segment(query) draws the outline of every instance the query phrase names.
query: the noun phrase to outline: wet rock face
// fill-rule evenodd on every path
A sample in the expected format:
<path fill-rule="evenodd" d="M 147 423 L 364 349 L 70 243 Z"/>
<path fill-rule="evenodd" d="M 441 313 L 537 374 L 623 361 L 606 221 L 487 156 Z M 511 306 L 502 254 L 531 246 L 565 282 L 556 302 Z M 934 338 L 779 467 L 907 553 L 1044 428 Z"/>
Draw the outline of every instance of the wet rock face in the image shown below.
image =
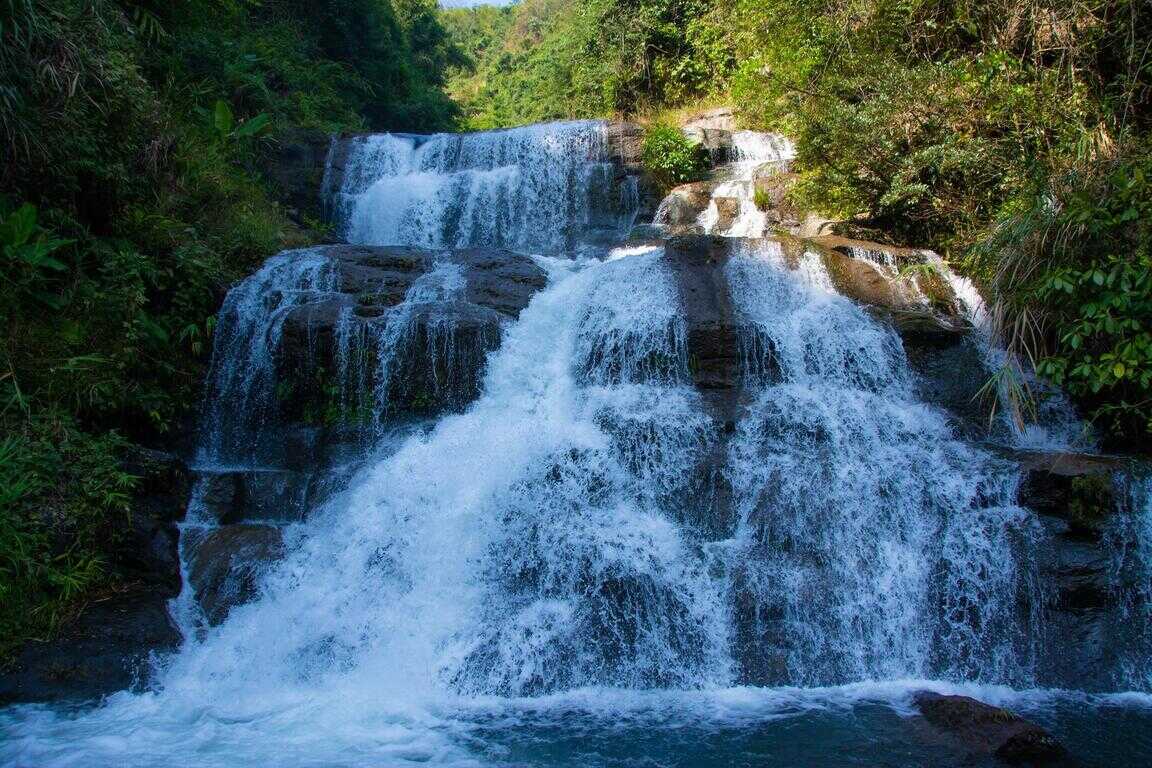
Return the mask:
<path fill-rule="evenodd" d="M 155 588 L 140 588 L 129 592 L 112 595 L 89 604 L 78 618 L 65 627 L 60 636 L 47 643 L 30 642 L 17 656 L 11 668 L 0 676 L 0 704 L 23 702 L 87 701 L 143 683 L 150 653 L 176 650 L 182 637 L 167 613 L 168 592 Z"/>
<path fill-rule="evenodd" d="M 306 217 L 319 218 L 321 214 L 321 199 L 319 195 L 326 159 L 331 141 L 330 136 L 322 131 L 296 128 L 280 132 L 273 147 L 264 152 L 261 163 L 266 178 L 270 181 L 275 195 L 286 205 L 289 214 L 296 223 L 306 224 Z"/>
<path fill-rule="evenodd" d="M 834 286 L 839 293 L 867 305 L 879 316 L 891 323 L 905 340 L 920 344 L 947 346 L 957 342 L 971 330 L 971 325 L 964 316 L 955 296 L 943 277 L 925 262 L 923 252 L 830 236 L 823 236 L 805 241 L 818 250 Z M 910 267 L 914 270 L 911 275 L 901 275 L 901 271 Z"/>
<path fill-rule="evenodd" d="M 214 529 L 189 542 L 189 582 L 209 624 L 216 625 L 222 622 L 233 607 L 250 601 L 255 597 L 259 576 L 268 565 L 282 557 L 284 552 L 282 532 L 279 528 L 267 525 L 235 524 Z"/>
<path fill-rule="evenodd" d="M 688 352 L 693 383 L 704 393 L 726 392 L 735 390 L 740 385 L 740 330 L 735 319 L 730 295 L 723 269 L 728 260 L 730 242 L 724 238 L 704 235 L 674 237 L 668 241 L 665 250 L 665 257 L 674 277 L 683 318 L 686 324 Z"/>
<path fill-rule="evenodd" d="M 662 192 L 659 186 L 649 175 L 643 163 L 643 146 L 645 131 L 643 127 L 635 123 L 619 122 L 609 122 L 606 129 L 606 136 L 609 158 L 615 168 L 615 184 L 621 185 L 628 176 L 635 177 L 638 208 L 635 221 L 651 221 L 661 200 Z"/>
<path fill-rule="evenodd" d="M 487 354 L 499 345 L 502 326 L 515 318 L 547 281 L 546 274 L 529 257 L 503 249 L 468 249 L 438 253 L 416 248 L 339 245 L 322 249 L 335 269 L 335 288 L 293 308 L 285 317 L 277 357 L 278 377 L 283 389 L 282 418 L 287 422 L 319 422 L 336 413 L 333 401 L 337 387 L 347 390 L 349 383 L 335 380 L 342 366 L 357 365 L 357 393 L 338 392 L 345 399 L 364 398 L 371 391 L 379 397 L 379 357 L 385 334 L 394 334 L 386 351 L 390 374 L 384 395 L 389 413 L 426 415 L 462 407 L 477 396 Z M 438 298 L 412 299 L 409 295 L 417 281 L 444 263 L 458 265 L 463 286 Z M 420 302 L 404 310 L 403 327 L 384 328 L 407 299 Z M 386 408 L 380 402 L 365 407 Z"/>
<path fill-rule="evenodd" d="M 932 358 L 927 354 L 919 354 L 924 372 L 935 368 L 937 395 L 927 400 L 961 408 L 972 400 L 968 391 L 983 385 L 987 375 L 970 340 L 971 324 L 964 318 L 960 305 L 943 279 L 929 271 L 906 278 L 897 276 L 898 259 L 924 261 L 920 252 L 888 249 L 876 244 L 832 238 L 805 240 L 784 237 L 780 242 L 785 253 L 797 254 L 809 249 L 819 254 L 838 293 L 863 305 L 879 319 L 893 326 L 900 334 L 908 350 L 949 350 L 966 343 L 963 354 Z M 730 256 L 746 244 L 739 239 L 707 235 L 679 235 L 668 239 L 664 252 L 676 279 L 683 314 L 687 322 L 694 380 L 702 390 L 731 389 L 737 385 L 741 344 L 754 341 L 733 317 L 723 270 Z M 944 378 L 956 376 L 955 363 L 973 376 L 961 386 L 946 388 Z M 680 188 L 688 198 L 695 184 Z M 932 395 L 932 386 L 925 386 L 925 392 Z"/>
<path fill-rule="evenodd" d="M 181 587 L 177 522 L 184 518 L 187 507 L 190 484 L 189 472 L 181 459 L 172 454 L 138 447 L 126 460 L 124 470 L 138 478 L 129 512 L 129 523 L 114 547 L 112 567 L 126 578 L 174 597 Z"/>
<path fill-rule="evenodd" d="M 916 694 L 914 702 L 924 719 L 934 727 L 956 741 L 960 748 L 975 755 L 992 755 L 1011 764 L 1050 764 L 1064 757 L 1067 751 L 1053 736 L 1040 726 L 1006 710 L 988 705 L 969 697 L 944 695 L 926 691 Z"/>
<path fill-rule="evenodd" d="M 1022 473 L 1016 502 L 1037 512 L 1044 533 L 1036 552 L 1038 572 L 1047 586 L 1043 644 L 1046 651 L 1040 656 L 1036 679 L 1043 685 L 1092 690 L 1108 690 L 1108 681 L 1101 680 L 1100 671 L 1121 667 L 1120 657 L 1134 642 L 1129 612 L 1137 608 L 1125 598 L 1126 585 L 1112 552 L 1116 544 L 1108 539 L 1121 508 L 1117 492 L 1117 479 L 1132 471 L 1131 460 L 1115 457 L 1063 452 L 1009 451 L 1009 458 L 1019 464 Z"/>
<path fill-rule="evenodd" d="M 684 184 L 674 187 L 662 201 L 655 217 L 655 223 L 670 234 L 691 234 L 692 229 L 699 231 L 697 219 L 709 205 L 714 186 L 714 182 L 702 181 Z"/>
<path fill-rule="evenodd" d="M 208 515 L 223 524 L 258 521 L 295 522 L 303 519 L 308 503 L 312 474 L 290 470 L 263 468 L 237 471 L 200 471 L 200 501 Z"/>
<path fill-rule="evenodd" d="M 606 128 L 606 137 L 609 155 L 613 162 L 628 170 L 641 171 L 643 167 L 643 146 L 645 131 L 643 127 L 635 123 L 621 122 L 609 122 Z"/>
<path fill-rule="evenodd" d="M 700 145 L 707 151 L 712 166 L 722 165 L 733 160 L 733 141 L 731 129 L 718 128 L 700 124 L 686 126 L 683 131 L 686 136 Z"/>
<path fill-rule="evenodd" d="M 1016 454 L 1024 474 L 1018 493 L 1020 503 L 1041 513 L 1057 517 L 1065 521 L 1073 532 L 1084 534 L 1099 534 L 1103 524 L 1116 503 L 1112 475 L 1127 468 L 1129 461 L 1114 457 L 1071 453 L 1033 452 L 1023 451 Z"/>

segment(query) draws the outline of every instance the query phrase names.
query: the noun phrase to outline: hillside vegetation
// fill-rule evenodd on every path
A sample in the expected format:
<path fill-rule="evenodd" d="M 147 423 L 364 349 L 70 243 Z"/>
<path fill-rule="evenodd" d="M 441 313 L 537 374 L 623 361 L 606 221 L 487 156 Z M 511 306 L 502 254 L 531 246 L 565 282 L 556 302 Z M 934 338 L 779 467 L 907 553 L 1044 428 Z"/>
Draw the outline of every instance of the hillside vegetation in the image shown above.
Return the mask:
<path fill-rule="evenodd" d="M 263 172 L 270 158 L 301 129 L 444 128 L 452 126 L 456 108 L 443 93 L 441 74 L 458 55 L 446 39 L 432 0 L 0 0 L 0 328 L 0 649 L 48 629 L 82 596 L 117 585 L 119 577 L 107 556 L 128 521 L 125 513 L 138 479 L 121 468 L 134 443 L 164 443 L 197 405 L 216 310 L 226 287 L 284 245 L 307 243 L 309 221 L 290 221 Z"/>
<path fill-rule="evenodd" d="M 994 315 L 1008 347 L 1076 396 L 1112 440 L 1138 446 L 1152 429 L 1152 212 L 1150 134 L 1152 123 L 1152 4 L 1144 0 L 588 0 L 525 0 L 511 9 L 446 12 L 445 19 L 472 63 L 453 72 L 448 84 L 470 126 L 489 127 L 571 116 L 646 116 L 705 102 L 733 104 L 745 128 L 785 132 L 797 142 L 800 180 L 792 194 L 798 204 L 870 229 L 873 237 L 935 248 L 982 283 L 995 300 Z"/>

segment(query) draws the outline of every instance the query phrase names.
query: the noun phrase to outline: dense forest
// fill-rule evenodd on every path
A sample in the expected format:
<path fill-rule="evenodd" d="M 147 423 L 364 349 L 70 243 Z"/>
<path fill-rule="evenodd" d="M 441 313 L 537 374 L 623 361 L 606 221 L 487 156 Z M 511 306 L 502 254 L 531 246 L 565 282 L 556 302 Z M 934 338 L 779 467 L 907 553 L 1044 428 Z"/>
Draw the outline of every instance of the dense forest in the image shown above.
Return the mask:
<path fill-rule="evenodd" d="M 5 265 L 0 290 L 0 604 L 0 636 L 6 644 L 50 630 L 81 596 L 116 587 L 119 577 L 104 555 L 117 536 L 137 479 L 125 465 L 137 445 L 164 445 L 193 419 L 208 355 L 214 316 L 226 287 L 278 249 L 324 237 L 324 223 L 287 203 L 269 167 L 301 131 L 483 129 L 565 117 L 619 116 L 659 125 L 711 104 L 732 104 L 745 128 L 785 132 L 798 144 L 796 204 L 853 223 L 875 238 L 937 249 L 989 291 L 1006 346 L 1073 395 L 1116 444 L 1139 445 L 1152 429 L 1152 7 L 1146 0 L 529 0 L 507 8 L 437 10 L 432 0 L 0 0 L 0 241 Z"/>

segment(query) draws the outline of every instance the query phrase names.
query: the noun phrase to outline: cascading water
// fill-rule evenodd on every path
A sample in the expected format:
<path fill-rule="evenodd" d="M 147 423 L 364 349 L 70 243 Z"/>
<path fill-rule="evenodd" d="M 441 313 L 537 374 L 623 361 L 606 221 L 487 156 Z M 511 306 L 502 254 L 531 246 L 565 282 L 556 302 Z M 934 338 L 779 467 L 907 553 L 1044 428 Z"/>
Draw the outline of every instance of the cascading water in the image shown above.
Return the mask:
<path fill-rule="evenodd" d="M 116 694 L 97 709 L 74 715 L 28 706 L 0 712 L 0 759 L 13 765 L 222 766 L 268 765 L 628 765 L 916 763 L 939 747 L 909 740 L 901 719 L 910 691 L 927 686 L 1040 709 L 1072 730 L 1092 728 L 1093 717 L 1042 706 L 1063 694 L 1021 692 L 1038 683 L 1046 595 L 1033 554 L 1042 532 L 1034 514 L 1016 505 L 1018 466 L 956 436 L 943 412 L 918 400 L 904 345 L 892 328 L 837 292 L 822 262 L 811 251 L 788 259 L 775 242 L 744 243 L 718 269 L 739 335 L 735 410 L 722 415 L 693 383 L 700 365 L 672 257 L 660 248 L 621 249 L 605 261 L 537 258 L 550 277 L 488 357 L 481 395 L 472 405 L 386 447 L 376 438 L 361 446 L 362 469 L 290 531 L 284 558 L 264 571 L 252 602 L 234 607 L 217 627 L 196 623 L 179 654 L 159 660 L 150 692 Z M 528 223 L 523 202 L 556 180 L 564 202 L 589 193 L 580 179 L 595 178 L 602 126 L 579 124 L 469 137 L 374 137 L 345 171 L 347 223 L 366 240 L 436 244 L 510 243 L 561 247 L 588 217 L 564 203 Z M 292 314 L 324 306 L 339 277 L 331 261 L 306 250 L 279 256 L 231 292 L 221 314 L 200 460 L 222 466 L 267 461 L 278 400 L 277 350 Z M 332 338 L 336 403 L 382 421 L 396 367 L 418 337 L 431 364 L 452 354 L 452 330 L 427 331 L 468 287 L 457 256 L 434 254 L 394 307 L 364 316 L 340 304 Z M 1130 486 L 1127 511 L 1108 534 L 1135 632 L 1115 668 L 1100 671 L 1105 690 L 1149 690 L 1149 494 L 1144 480 Z M 1090 713 L 1119 699 L 1078 695 L 1075 704 Z M 557 132 L 573 141 L 550 155 Z"/>
<path fill-rule="evenodd" d="M 1014 506 L 1016 475 L 1010 466 L 954 439 L 943 415 L 916 402 L 899 338 L 846 299 L 826 291 L 827 280 L 787 269 L 779 246 L 771 242 L 731 261 L 728 271 L 734 303 L 762 339 L 755 347 L 772 359 L 746 361 L 753 371 L 773 370 L 774 375 L 759 380 L 733 442 L 727 470 L 738 501 L 737 560 L 741 562 L 738 589 L 743 590 L 749 664 L 770 682 L 822 686 L 865 679 L 930 677 L 1030 684 L 1036 616 L 1016 613 L 1020 604 L 1039 605 L 1027 555 L 1033 534 L 1026 512 Z"/>
<path fill-rule="evenodd" d="M 1109 546 L 1110 561 L 1109 566 L 1122 608 L 1122 619 L 1118 628 L 1122 636 L 1113 640 L 1120 653 L 1110 682 L 1117 689 L 1140 690 L 1152 689 L 1152 613 L 1152 476 L 1146 472 L 1132 476 L 1121 476 L 1113 479 L 1121 496 L 1120 513 L 1111 522 L 1105 533 Z"/>
<path fill-rule="evenodd" d="M 341 185 L 333 191 L 329 206 L 342 234 L 349 242 L 371 244 L 407 244 L 431 247 L 495 245 L 547 252 L 569 250 L 594 236 L 617 240 L 630 228 L 636 207 L 636 180 L 620 173 L 610 160 L 605 124 L 588 121 L 550 124 L 472 134 L 438 134 L 430 136 L 387 134 L 358 137 L 348 145 Z"/>
<path fill-rule="evenodd" d="M 276 386 L 277 382 L 275 353 L 283 332 L 284 322 L 293 309 L 323 293 L 333 291 L 335 276 L 330 263 L 316 250 L 286 252 L 268 260 L 261 269 L 229 292 L 220 313 L 214 340 L 213 366 L 209 372 L 202 438 L 196 462 L 201 465 L 222 466 L 257 463 L 268 459 L 266 453 L 278 450 L 276 436 L 268 432 L 278 408 Z"/>
<path fill-rule="evenodd" d="M 726 177 L 713 188 L 708 206 L 699 216 L 698 223 L 705 233 L 722 234 L 733 237 L 762 237 L 768 232 L 767 214 L 758 207 L 755 194 L 757 173 L 778 173 L 787 169 L 788 162 L 795 156 L 794 146 L 783 136 L 747 131 L 735 131 L 732 136 L 731 160 L 726 170 Z M 722 221 L 720 207 L 725 204 L 736 208 L 729 221 Z"/>

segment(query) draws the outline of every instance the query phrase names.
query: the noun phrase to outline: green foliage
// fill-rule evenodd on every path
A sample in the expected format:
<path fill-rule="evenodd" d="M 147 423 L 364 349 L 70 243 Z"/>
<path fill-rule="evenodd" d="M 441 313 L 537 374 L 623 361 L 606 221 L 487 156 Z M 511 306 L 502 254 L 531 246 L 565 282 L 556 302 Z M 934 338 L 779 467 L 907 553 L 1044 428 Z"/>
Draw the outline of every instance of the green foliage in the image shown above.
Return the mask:
<path fill-rule="evenodd" d="M 577 3 L 570 0 L 525 0 L 509 8 L 450 9 L 441 13 L 467 60 L 450 77 L 449 90 L 461 105 L 469 128 L 490 128 L 558 118 L 607 116 L 614 113 L 633 114 L 650 107 L 686 103 L 702 95 L 724 92 L 728 73 L 735 63 L 721 4 L 700 0 L 593 0 Z"/>
<path fill-rule="evenodd" d="M 654 124 L 646 132 L 643 147 L 643 161 L 646 168 L 660 184 L 666 187 L 697 180 L 702 177 L 708 167 L 708 158 L 706 150 L 697 142 L 689 138 L 678 128 L 664 124 Z"/>
<path fill-rule="evenodd" d="M 6 214 L 0 209 L 0 252 L 3 256 L 2 277 L 6 284 L 0 295 L 4 297 L 8 306 L 15 306 L 22 302 L 32 301 L 52 309 L 59 309 L 63 301 L 51 290 L 55 277 L 69 268 L 53 255 L 73 242 L 53 237 L 38 226 L 36 206 L 26 203 Z"/>
<path fill-rule="evenodd" d="M 1037 362 L 1037 371 L 1084 401 L 1115 435 L 1136 440 L 1152 431 L 1152 217 L 1152 152 L 1134 149 L 1123 160 L 1109 162 L 1071 180 L 1061 197 L 1046 202 L 1046 215 L 1033 215 L 1028 221 L 1042 221 L 1042 232 L 1032 231 L 1030 240 L 1023 240 L 1017 231 L 1002 245 L 1016 250 L 1003 260 L 1016 266 L 1015 271 L 1002 273 L 999 289 L 1013 302 L 1008 311 L 1016 319 L 1031 309 L 1029 333 L 1018 341 Z M 1021 246 L 1030 245 L 1036 250 L 1030 252 Z"/>
<path fill-rule="evenodd" d="M 756 208 L 762 211 L 770 210 L 773 206 L 773 201 L 771 193 L 767 189 L 758 186 L 754 189 L 753 196 L 753 201 Z"/>
<path fill-rule="evenodd" d="M 77 430 L 66 418 L 40 417 L 28 422 L 22 432 L 0 440 L 0 650 L 1 656 L 26 635 L 50 631 L 85 592 L 105 580 L 108 575 L 102 552 L 115 542 L 117 531 L 123 528 L 136 478 L 121 470 L 119 458 L 128 444 L 113 433 L 95 438 Z"/>
<path fill-rule="evenodd" d="M 102 555 L 125 523 L 114 469 L 127 440 L 146 443 L 186 424 L 204 375 L 214 317 L 225 288 L 280 248 L 313 241 L 275 200 L 263 172 L 282 144 L 302 131 L 447 129 L 457 112 L 443 90 L 445 69 L 461 59 L 439 22 L 434 0 L 197 0 L 175 3 L 150 0 L 0 0 L 0 320 L 0 434 L 5 435 L 0 474 L 0 554 L 6 593 L 0 637 L 15 638 L 50 626 L 40 618 L 55 614 L 101 573 Z M 103 576 L 118 578 L 108 564 Z"/>

